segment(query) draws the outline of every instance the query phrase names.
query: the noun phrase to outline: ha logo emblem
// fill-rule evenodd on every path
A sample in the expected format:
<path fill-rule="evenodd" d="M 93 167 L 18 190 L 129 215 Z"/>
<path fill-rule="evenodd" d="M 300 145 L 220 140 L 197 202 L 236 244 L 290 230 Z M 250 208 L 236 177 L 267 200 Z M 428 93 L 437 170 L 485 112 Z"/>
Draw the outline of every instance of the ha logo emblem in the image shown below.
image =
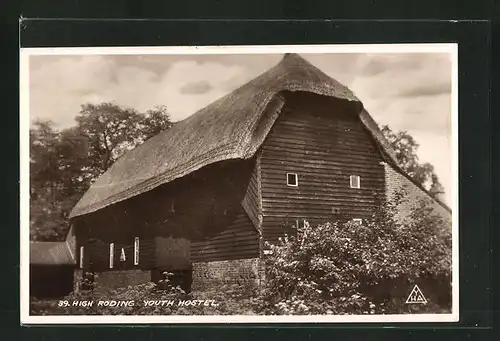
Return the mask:
<path fill-rule="evenodd" d="M 407 304 L 426 304 L 427 302 L 426 298 L 425 297 L 422 292 L 418 286 L 419 285 L 415 285 L 408 297 L 406 301 Z"/>

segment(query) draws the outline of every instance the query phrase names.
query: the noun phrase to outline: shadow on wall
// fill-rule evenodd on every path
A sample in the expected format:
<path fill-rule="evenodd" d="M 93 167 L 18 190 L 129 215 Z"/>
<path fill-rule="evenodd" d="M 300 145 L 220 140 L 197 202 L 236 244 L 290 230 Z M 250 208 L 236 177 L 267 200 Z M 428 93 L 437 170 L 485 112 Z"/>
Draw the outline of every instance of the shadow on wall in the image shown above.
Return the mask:
<path fill-rule="evenodd" d="M 67 295 L 73 291 L 74 270 L 74 266 L 70 265 L 30 265 L 30 296 L 38 298 L 60 298 Z"/>

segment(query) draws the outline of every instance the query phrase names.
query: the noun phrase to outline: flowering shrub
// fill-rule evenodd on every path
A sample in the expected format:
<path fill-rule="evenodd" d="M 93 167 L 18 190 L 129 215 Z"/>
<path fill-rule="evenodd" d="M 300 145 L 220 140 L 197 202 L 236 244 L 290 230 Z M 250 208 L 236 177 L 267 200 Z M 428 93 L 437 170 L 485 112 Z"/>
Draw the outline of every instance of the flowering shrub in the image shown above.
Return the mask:
<path fill-rule="evenodd" d="M 393 201 L 374 214 L 371 220 L 363 224 L 348 222 L 343 224 L 329 223 L 313 227 L 306 223 L 297 229 L 296 235 L 283 237 L 278 245 L 268 245 L 270 252 L 266 252 L 266 275 L 264 287 L 258 301 L 256 311 L 267 314 L 377 314 L 400 313 L 449 312 L 451 308 L 451 224 L 433 213 L 428 202 L 422 202 L 404 219 L 396 219 L 397 201 Z M 427 295 L 428 304 L 406 304 L 406 299 L 416 283 Z"/>
<path fill-rule="evenodd" d="M 36 315 L 78 315 L 83 314 L 124 315 L 239 315 L 262 314 L 389 314 L 412 313 L 445 313 L 451 311 L 451 231 L 450 222 L 433 213 L 428 202 L 423 201 L 404 219 L 398 218 L 398 206 L 403 197 L 399 193 L 395 199 L 379 209 L 371 219 L 361 224 L 352 222 L 342 223 L 329 223 L 313 227 L 307 223 L 297 229 L 294 235 L 283 237 L 277 245 L 268 245 L 269 253 L 264 253 L 265 275 L 262 287 L 253 293 L 238 285 L 227 285 L 211 290 L 187 293 L 168 279 L 172 274 L 167 273 L 164 280 L 107 291 L 95 290 L 88 276 L 83 277 L 84 287 L 89 289 L 74 293 L 65 298 L 68 302 L 108 300 L 137 302 L 132 306 L 121 307 L 73 306 L 62 306 L 56 301 L 44 301 L 32 300 L 31 314 Z M 217 304 L 186 306 L 176 304 L 144 306 L 143 301 L 157 301 L 212 300 Z M 427 300 L 427 304 L 406 304 L 406 299 L 416 283 L 421 288 Z"/>

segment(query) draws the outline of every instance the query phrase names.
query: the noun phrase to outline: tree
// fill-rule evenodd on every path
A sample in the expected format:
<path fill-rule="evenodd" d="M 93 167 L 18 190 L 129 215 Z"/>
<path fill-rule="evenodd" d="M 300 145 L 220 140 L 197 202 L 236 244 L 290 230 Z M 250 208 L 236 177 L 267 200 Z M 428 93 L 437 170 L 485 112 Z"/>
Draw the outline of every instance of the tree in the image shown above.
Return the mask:
<path fill-rule="evenodd" d="M 119 106 L 112 103 L 103 103 L 99 104 L 83 104 L 80 113 L 75 118 L 78 124 L 77 128 L 82 136 L 84 136 L 88 139 L 90 158 L 93 161 L 91 166 L 92 177 L 95 178 L 108 169 L 116 160 L 120 156 L 126 151 L 134 148 L 146 140 L 164 130 L 170 128 L 172 124 L 165 106 L 158 106 L 153 110 L 149 110 L 144 114 L 140 113 L 134 109 Z"/>
<path fill-rule="evenodd" d="M 434 167 L 429 163 L 420 164 L 417 152 L 419 145 L 412 136 L 405 131 L 399 132 L 394 132 L 385 124 L 381 129 L 382 133 L 392 146 L 396 154 L 396 158 L 401 168 L 415 181 L 427 189 L 432 196 L 438 197 L 444 193 L 444 188 L 440 182 L 438 177 L 434 171 Z"/>
<path fill-rule="evenodd" d="M 166 107 L 161 105 L 143 114 L 134 109 L 124 107 L 111 103 L 101 104 L 84 104 L 76 118 L 77 125 L 58 132 L 50 121 L 35 121 L 30 131 L 30 170 L 31 192 L 30 202 L 31 210 L 30 215 L 31 237 L 36 240 L 57 240 L 62 238 L 67 230 L 67 217 L 72 208 L 97 177 L 103 173 L 127 150 L 131 149 L 160 132 L 172 126 Z"/>
<path fill-rule="evenodd" d="M 142 122 L 143 127 L 142 131 L 143 135 L 143 139 L 146 140 L 158 134 L 162 131 L 170 128 L 173 126 L 173 122 L 171 122 L 167 109 L 167 107 L 163 105 L 159 105 L 152 110 L 147 111 L 144 118 Z"/>
<path fill-rule="evenodd" d="M 30 131 L 30 235 L 32 239 L 41 240 L 49 240 L 55 238 L 63 232 L 64 226 L 63 218 L 60 214 L 60 204 L 61 200 L 60 195 L 62 184 L 60 181 L 61 168 L 59 154 L 59 133 L 54 130 L 52 121 L 36 121 Z"/>
<path fill-rule="evenodd" d="M 41 186 L 39 187 L 51 186 L 58 177 L 57 139 L 58 134 L 53 128 L 53 123 L 50 121 L 35 121 L 31 130 L 30 128 L 30 181 L 32 185 L 32 190 L 34 184 Z M 36 193 L 32 193 L 34 196 Z"/>

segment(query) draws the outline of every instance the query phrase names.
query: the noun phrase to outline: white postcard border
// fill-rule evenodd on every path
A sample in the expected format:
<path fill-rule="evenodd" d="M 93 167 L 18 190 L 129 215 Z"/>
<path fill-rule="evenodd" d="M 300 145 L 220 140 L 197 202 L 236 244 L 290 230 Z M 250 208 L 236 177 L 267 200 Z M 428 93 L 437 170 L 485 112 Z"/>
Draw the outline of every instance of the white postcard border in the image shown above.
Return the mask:
<path fill-rule="evenodd" d="M 246 46 L 193 46 L 159 47 L 99 47 L 39 48 L 20 48 L 20 196 L 20 324 L 170 324 L 213 323 L 378 323 L 439 322 L 459 322 L 459 239 L 458 154 L 458 44 L 452 43 L 440 44 L 424 43 L 422 44 L 382 44 L 300 45 Z M 30 309 L 29 294 L 29 139 L 29 59 L 31 55 L 76 55 L 139 54 L 147 55 L 156 54 L 184 55 L 191 54 L 282 54 L 288 52 L 310 54 L 343 53 L 450 53 L 452 60 L 451 124 L 452 128 L 452 254 L 452 313 L 446 314 L 357 315 L 297 315 L 293 316 L 283 315 L 278 316 L 260 315 L 218 315 L 206 316 L 192 315 L 180 316 L 176 315 L 154 316 L 96 316 L 92 315 L 64 316 L 29 316 Z"/>

